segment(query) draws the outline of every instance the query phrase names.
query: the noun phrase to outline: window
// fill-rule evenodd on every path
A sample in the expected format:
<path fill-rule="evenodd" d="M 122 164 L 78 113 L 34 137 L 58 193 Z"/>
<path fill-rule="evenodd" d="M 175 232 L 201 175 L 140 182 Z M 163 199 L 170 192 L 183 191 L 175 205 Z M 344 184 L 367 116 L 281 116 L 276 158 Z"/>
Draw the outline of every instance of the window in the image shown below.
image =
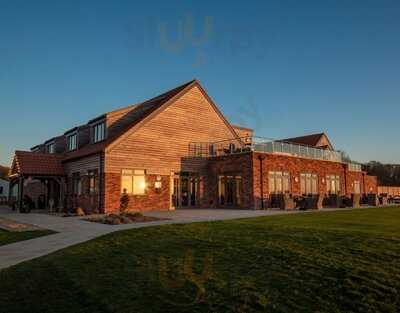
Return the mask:
<path fill-rule="evenodd" d="M 3 194 L 3 186 L 0 186 L 0 194 Z"/>
<path fill-rule="evenodd" d="M 340 177 L 337 175 L 327 175 L 326 180 L 327 192 L 330 194 L 338 194 L 340 191 Z"/>
<path fill-rule="evenodd" d="M 300 176 L 300 186 L 301 194 L 306 194 L 304 195 L 313 194 L 318 194 L 318 177 L 316 174 L 308 173 L 301 173 Z"/>
<path fill-rule="evenodd" d="M 74 135 L 69 135 L 67 138 L 68 150 L 71 151 L 77 149 L 77 134 L 72 134 Z"/>
<path fill-rule="evenodd" d="M 72 174 L 72 182 L 73 194 L 76 195 L 81 195 L 82 193 L 82 186 L 80 174 L 79 172 Z"/>
<path fill-rule="evenodd" d="M 93 142 L 96 143 L 104 140 L 105 138 L 105 122 L 101 122 L 93 126 Z"/>
<path fill-rule="evenodd" d="M 269 192 L 270 194 L 279 193 L 289 193 L 291 188 L 290 187 L 290 174 L 287 172 L 275 172 L 271 171 L 270 170 L 268 180 L 269 178 Z"/>
<path fill-rule="evenodd" d="M 241 206 L 242 202 L 242 180 L 241 176 L 232 176 L 228 175 L 228 176 L 221 175 L 218 179 L 218 191 L 219 205 L 224 206 Z"/>
<path fill-rule="evenodd" d="M 360 194 L 361 192 L 361 188 L 360 181 L 354 181 L 354 194 Z"/>
<path fill-rule="evenodd" d="M 47 145 L 47 152 L 51 154 L 55 153 L 55 144 L 56 143 L 52 142 L 48 144 Z"/>
<path fill-rule="evenodd" d="M 127 194 L 139 195 L 144 195 L 145 193 L 146 186 L 145 179 L 145 170 L 122 170 L 121 183 L 121 192 L 122 194 L 125 190 Z"/>
<path fill-rule="evenodd" d="M 88 173 L 88 181 L 89 179 L 88 186 L 88 193 L 91 194 L 96 194 L 98 191 L 98 171 L 97 169 L 95 170 L 89 170 Z"/>

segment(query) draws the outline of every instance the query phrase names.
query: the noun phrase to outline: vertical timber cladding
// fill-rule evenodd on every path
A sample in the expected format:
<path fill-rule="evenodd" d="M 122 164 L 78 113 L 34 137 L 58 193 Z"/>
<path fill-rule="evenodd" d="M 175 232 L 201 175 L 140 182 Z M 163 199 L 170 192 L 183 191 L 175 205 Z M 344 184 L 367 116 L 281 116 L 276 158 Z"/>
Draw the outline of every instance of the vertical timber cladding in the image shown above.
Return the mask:
<path fill-rule="evenodd" d="M 199 173 L 200 177 L 205 178 L 206 172 L 207 160 L 203 158 L 191 158 L 188 154 L 189 143 L 196 142 L 210 142 L 235 138 L 236 135 L 217 112 L 198 86 L 194 86 L 166 108 L 161 108 L 159 113 L 139 127 L 111 149 L 105 153 L 105 181 L 106 191 L 105 204 L 106 210 L 119 206 L 121 169 L 145 169 L 150 180 L 152 175 L 166 177 L 165 183 L 169 188 L 161 194 L 153 194 L 151 190 L 154 186 L 148 184 L 149 193 L 142 197 L 140 201 L 142 208 L 151 209 L 157 201 L 162 200 L 163 209 L 168 210 L 170 206 L 170 196 L 171 172 L 184 172 Z M 110 178 L 113 182 L 106 182 Z M 164 197 L 164 192 L 169 196 Z"/>
<path fill-rule="evenodd" d="M 63 164 L 64 166 L 65 173 L 67 177 L 67 194 L 71 196 L 73 192 L 72 181 L 72 175 L 75 173 L 80 173 L 80 176 L 84 176 L 88 174 L 88 171 L 94 170 L 98 171 L 100 178 L 101 168 L 101 154 L 97 154 L 89 156 L 80 158 L 75 160 L 67 161 Z M 102 201 L 101 196 L 101 192 L 102 186 L 100 180 L 98 186 L 99 197 L 98 199 L 99 209 L 102 209 L 101 205 Z"/>

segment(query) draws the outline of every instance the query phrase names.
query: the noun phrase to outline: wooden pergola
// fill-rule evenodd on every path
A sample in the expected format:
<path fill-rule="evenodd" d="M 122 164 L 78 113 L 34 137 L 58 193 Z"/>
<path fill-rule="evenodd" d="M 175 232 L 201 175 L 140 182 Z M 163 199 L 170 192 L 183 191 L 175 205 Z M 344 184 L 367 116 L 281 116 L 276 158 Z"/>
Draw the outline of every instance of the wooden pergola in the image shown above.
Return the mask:
<path fill-rule="evenodd" d="M 60 155 L 21 151 L 16 151 L 13 161 L 10 174 L 10 200 L 12 197 L 12 193 L 15 186 L 18 186 L 18 192 L 15 200 L 20 211 L 24 211 L 24 191 L 25 187 L 29 187 L 29 182 L 35 181 L 39 181 L 46 186 L 47 193 L 46 198 L 46 208 L 54 209 L 49 203 L 49 199 L 53 199 L 54 203 L 57 202 L 58 208 L 62 208 L 64 205 L 64 200 L 66 193 L 66 177 L 61 162 L 63 157 Z"/>

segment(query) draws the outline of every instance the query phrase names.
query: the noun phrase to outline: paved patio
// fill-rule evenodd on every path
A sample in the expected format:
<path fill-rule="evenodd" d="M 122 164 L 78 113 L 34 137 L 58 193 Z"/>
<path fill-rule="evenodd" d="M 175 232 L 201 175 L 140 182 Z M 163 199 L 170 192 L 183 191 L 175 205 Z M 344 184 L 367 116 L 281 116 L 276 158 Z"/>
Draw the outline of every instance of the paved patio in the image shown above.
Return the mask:
<path fill-rule="evenodd" d="M 283 211 L 277 210 L 265 211 L 243 210 L 201 209 L 185 209 L 167 212 L 148 212 L 146 215 L 155 217 L 168 218 L 169 220 L 156 221 L 143 223 L 120 225 L 108 225 L 84 221 L 78 217 L 63 217 L 39 213 L 22 214 L 11 211 L 8 207 L 0 207 L 0 218 L 12 220 L 17 222 L 35 225 L 41 228 L 52 230 L 58 232 L 55 234 L 19 242 L 0 247 L 0 269 L 6 268 L 25 261 L 40 257 L 64 248 L 90 240 L 116 231 L 162 225 L 235 219 L 277 215 L 305 213 L 302 211 Z"/>

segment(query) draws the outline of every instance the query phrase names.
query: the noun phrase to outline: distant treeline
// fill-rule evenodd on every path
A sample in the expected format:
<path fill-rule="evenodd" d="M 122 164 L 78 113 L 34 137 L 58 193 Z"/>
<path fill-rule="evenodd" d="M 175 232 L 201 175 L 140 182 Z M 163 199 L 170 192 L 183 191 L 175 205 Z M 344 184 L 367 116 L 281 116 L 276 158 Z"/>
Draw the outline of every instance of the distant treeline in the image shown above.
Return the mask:
<path fill-rule="evenodd" d="M 378 184 L 384 186 L 400 186 L 400 164 L 383 164 L 376 161 L 372 161 L 364 165 L 364 167 L 368 174 L 369 175 L 377 176 L 378 180 Z"/>
<path fill-rule="evenodd" d="M 0 178 L 8 179 L 8 174 L 10 169 L 8 167 L 2 166 L 0 164 Z"/>

